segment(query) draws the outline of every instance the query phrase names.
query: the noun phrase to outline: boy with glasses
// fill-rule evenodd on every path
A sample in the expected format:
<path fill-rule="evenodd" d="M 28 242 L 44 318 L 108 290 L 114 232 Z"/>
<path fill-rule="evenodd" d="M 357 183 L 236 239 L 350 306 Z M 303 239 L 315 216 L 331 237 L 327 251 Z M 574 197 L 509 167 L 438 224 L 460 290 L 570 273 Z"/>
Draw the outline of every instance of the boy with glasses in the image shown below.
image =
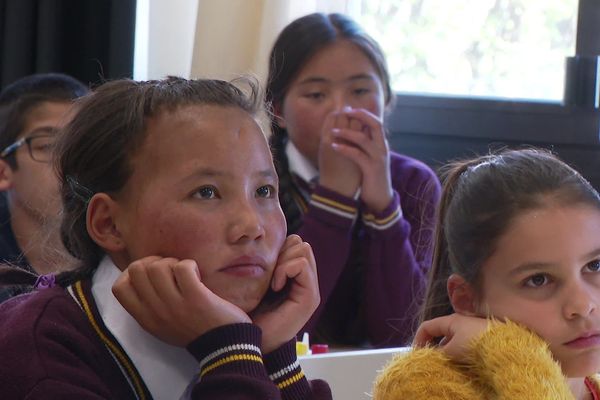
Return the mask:
<path fill-rule="evenodd" d="M 72 118 L 74 100 L 88 92 L 86 86 L 68 75 L 51 73 L 27 76 L 6 87 L 0 94 L 0 193 L 0 258 L 0 263 L 8 263 L 36 274 L 44 274 L 63 264 L 65 252 L 61 244 L 58 232 L 58 220 L 61 208 L 58 193 L 58 181 L 52 165 L 52 149 L 57 132 Z M 20 288 L 0 288 L 0 302 L 11 296 L 20 292 Z"/>

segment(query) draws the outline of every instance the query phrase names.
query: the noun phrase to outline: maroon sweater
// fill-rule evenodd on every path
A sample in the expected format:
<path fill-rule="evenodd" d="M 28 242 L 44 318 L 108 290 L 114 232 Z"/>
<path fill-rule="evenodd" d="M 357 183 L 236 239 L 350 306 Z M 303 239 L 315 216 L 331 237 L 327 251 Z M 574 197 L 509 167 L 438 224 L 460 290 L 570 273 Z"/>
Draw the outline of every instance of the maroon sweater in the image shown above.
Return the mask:
<path fill-rule="evenodd" d="M 312 246 L 317 263 L 321 300 L 321 304 L 305 328 L 323 341 L 345 345 L 368 345 L 378 347 L 390 347 L 407 345 L 414 331 L 413 323 L 424 293 L 427 271 L 431 264 L 434 217 L 441 190 L 439 180 L 430 168 L 418 160 L 392 152 L 389 157 L 393 198 L 387 208 L 379 213 L 374 213 L 358 200 L 346 197 L 318 185 L 313 189 L 296 177 L 294 198 L 303 212 L 302 224 L 297 233 Z"/>
<path fill-rule="evenodd" d="M 99 316 L 90 292 L 90 281 L 82 281 L 66 289 L 55 287 L 16 297 L 0 305 L 0 391 L 2 399 L 153 399 L 132 362 L 119 344 L 105 327 Z M 319 380 L 308 382 L 296 361 L 294 342 L 290 342 L 263 358 L 259 352 L 251 349 L 261 343 L 260 329 L 252 324 L 234 324 L 212 330 L 190 344 L 188 349 L 201 365 L 199 378 L 192 391 L 191 399 L 332 399 L 327 383 Z"/>

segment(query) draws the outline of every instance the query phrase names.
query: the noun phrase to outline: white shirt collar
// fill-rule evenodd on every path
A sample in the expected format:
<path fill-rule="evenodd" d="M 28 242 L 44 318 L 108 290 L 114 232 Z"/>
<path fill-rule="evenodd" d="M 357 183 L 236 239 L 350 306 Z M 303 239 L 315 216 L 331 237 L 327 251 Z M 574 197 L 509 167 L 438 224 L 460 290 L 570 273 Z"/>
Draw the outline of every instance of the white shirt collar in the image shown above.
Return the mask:
<path fill-rule="evenodd" d="M 108 329 L 119 342 L 136 367 L 155 400 L 170 400 L 180 398 L 185 391 L 189 383 L 193 381 L 199 370 L 197 361 L 186 349 L 177 347 L 164 343 L 148 333 L 125 310 L 114 296 L 111 289 L 121 272 L 107 255 L 99 265 L 92 279 L 92 291 L 99 313 Z"/>
<path fill-rule="evenodd" d="M 286 154 L 290 171 L 298 176 L 306 182 L 311 182 L 318 177 L 319 173 L 316 167 L 303 155 L 300 152 L 290 139 L 289 141 L 288 139 L 285 149 Z"/>

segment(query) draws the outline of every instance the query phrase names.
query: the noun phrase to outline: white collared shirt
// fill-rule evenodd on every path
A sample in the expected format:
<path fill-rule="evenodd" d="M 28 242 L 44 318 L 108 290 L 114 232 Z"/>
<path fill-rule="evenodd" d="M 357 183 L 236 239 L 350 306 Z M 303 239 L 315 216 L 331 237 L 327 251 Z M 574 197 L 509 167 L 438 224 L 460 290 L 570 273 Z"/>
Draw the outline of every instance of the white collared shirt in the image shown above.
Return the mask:
<path fill-rule="evenodd" d="M 319 172 L 317 169 L 297 148 L 290 139 L 286 144 L 285 150 L 288 161 L 288 165 L 291 173 L 295 174 L 308 183 L 314 183 L 318 182 Z M 359 187 L 353 197 L 356 200 L 360 199 L 361 187 Z"/>
<path fill-rule="evenodd" d="M 286 154 L 290 171 L 295 174 L 306 182 L 309 183 L 313 182 L 318 179 L 319 173 L 316 167 L 303 155 L 300 152 L 290 139 L 288 140 L 285 149 Z"/>
<path fill-rule="evenodd" d="M 155 400 L 171 400 L 180 398 L 185 391 L 188 384 L 194 380 L 199 370 L 198 362 L 186 349 L 170 345 L 163 342 L 146 332 L 122 306 L 114 296 L 111 289 L 121 272 L 107 255 L 99 265 L 92 279 L 92 293 L 104 324 L 118 341 L 134 364 Z"/>

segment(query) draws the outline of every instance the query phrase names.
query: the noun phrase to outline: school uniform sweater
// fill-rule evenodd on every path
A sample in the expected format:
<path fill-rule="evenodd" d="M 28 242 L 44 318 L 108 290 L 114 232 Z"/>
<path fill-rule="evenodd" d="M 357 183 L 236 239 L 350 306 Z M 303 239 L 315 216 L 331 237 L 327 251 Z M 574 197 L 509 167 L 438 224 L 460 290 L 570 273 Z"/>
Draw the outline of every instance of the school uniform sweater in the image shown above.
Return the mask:
<path fill-rule="evenodd" d="M 304 329 L 318 336 L 318 340 L 344 345 L 386 347 L 406 345 L 414 329 L 413 321 L 424 291 L 427 271 L 431 263 L 431 246 L 435 209 L 440 196 L 440 184 L 434 172 L 424 164 L 412 158 L 390 152 L 390 166 L 393 197 L 390 203 L 383 211 L 375 213 L 365 207 L 358 198 L 348 198 L 317 184 L 311 184 L 306 160 L 289 141 L 286 148 L 286 159 L 279 159 L 279 167 L 288 165 L 292 172 L 294 200 L 302 212 L 301 225 L 296 233 L 312 246 L 317 263 L 321 300 L 321 304 Z"/>
<path fill-rule="evenodd" d="M 85 279 L 67 288 L 54 287 L 15 297 L 0 305 L 0 392 L 5 399 L 153 399 L 153 395 L 134 362 L 102 320 L 92 293 L 92 282 Z M 197 374 L 190 378 L 191 385 L 187 394 L 192 399 L 331 399 L 328 385 L 322 381 L 307 382 L 296 359 L 293 340 L 265 357 L 260 353 L 261 333 L 259 328 L 251 324 L 232 324 L 209 331 L 190 344 L 187 349 L 197 362 Z M 173 383 L 172 399 L 180 398 L 182 389 Z M 171 363 L 176 368 L 176 360 L 156 360 Z M 165 381 L 161 383 L 168 386 L 171 382 Z"/>
<path fill-rule="evenodd" d="M 374 387 L 373 400 L 398 400 L 402 399 L 425 400 L 445 399 L 466 400 L 508 399 L 515 400 L 535 400 L 544 399 L 561 400 L 574 399 L 559 365 L 552 357 L 547 345 L 540 337 L 514 323 L 493 322 L 488 330 L 471 343 L 467 363 L 459 364 L 452 361 L 440 349 L 430 348 L 420 348 L 395 357 L 383 370 L 377 378 Z M 595 375 L 586 379 L 586 385 L 590 391 L 598 393 L 598 381 Z"/>

